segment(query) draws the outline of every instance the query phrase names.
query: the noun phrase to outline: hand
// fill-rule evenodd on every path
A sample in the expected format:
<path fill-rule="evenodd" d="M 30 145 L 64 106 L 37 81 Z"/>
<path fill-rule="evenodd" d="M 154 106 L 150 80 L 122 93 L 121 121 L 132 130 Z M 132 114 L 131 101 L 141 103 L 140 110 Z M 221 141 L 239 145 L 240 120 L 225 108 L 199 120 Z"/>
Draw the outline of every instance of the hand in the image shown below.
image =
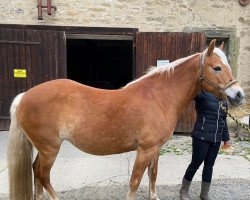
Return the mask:
<path fill-rule="evenodd" d="M 222 147 L 220 148 L 222 149 L 226 149 L 230 147 L 231 147 L 232 143 L 230 139 L 229 141 L 224 141 L 224 143 Z"/>

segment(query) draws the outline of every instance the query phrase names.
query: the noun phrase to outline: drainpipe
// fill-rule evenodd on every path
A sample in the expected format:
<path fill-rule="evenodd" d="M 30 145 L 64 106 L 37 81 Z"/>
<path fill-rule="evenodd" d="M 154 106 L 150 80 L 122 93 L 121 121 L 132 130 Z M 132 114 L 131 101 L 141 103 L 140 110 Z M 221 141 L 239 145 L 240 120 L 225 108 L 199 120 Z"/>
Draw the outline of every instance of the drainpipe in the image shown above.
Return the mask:
<path fill-rule="evenodd" d="M 38 9 L 38 20 L 43 20 L 42 13 L 42 0 L 38 0 L 38 7 L 37 5 Z"/>
<path fill-rule="evenodd" d="M 51 15 L 51 0 L 47 0 L 47 14 L 50 15 Z"/>
<path fill-rule="evenodd" d="M 56 10 L 56 7 L 54 6 L 52 6 L 51 0 L 47 0 L 47 5 L 45 6 L 42 5 L 42 0 L 38 0 L 38 6 L 37 4 L 38 12 L 38 20 L 43 20 L 42 11 L 43 8 L 47 8 L 47 14 L 50 15 L 51 15 L 51 9 L 54 8 L 52 9 Z"/>

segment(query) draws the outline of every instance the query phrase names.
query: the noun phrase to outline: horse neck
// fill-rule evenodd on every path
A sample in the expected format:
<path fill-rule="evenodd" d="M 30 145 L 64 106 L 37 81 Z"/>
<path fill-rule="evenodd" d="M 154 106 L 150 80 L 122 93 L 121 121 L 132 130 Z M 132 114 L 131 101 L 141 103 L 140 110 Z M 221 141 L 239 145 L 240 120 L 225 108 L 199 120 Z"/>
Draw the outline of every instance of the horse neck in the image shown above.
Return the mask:
<path fill-rule="evenodd" d="M 199 54 L 196 54 L 188 60 L 184 62 L 174 69 L 174 72 L 167 77 L 164 75 L 156 75 L 149 77 L 145 79 L 145 85 L 147 85 L 147 90 L 153 93 L 154 95 L 165 109 L 171 109 L 177 111 L 178 116 L 182 111 L 190 102 L 197 94 L 199 90 Z"/>

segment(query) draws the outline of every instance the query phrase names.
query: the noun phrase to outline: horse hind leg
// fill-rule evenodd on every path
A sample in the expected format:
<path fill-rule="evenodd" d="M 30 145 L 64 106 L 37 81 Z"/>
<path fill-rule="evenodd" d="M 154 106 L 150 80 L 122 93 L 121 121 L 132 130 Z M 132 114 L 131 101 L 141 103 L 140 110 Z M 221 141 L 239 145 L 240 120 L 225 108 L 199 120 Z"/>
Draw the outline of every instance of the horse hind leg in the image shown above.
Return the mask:
<path fill-rule="evenodd" d="M 39 153 L 38 153 L 36 158 L 33 164 L 34 178 L 34 187 L 35 191 L 34 198 L 36 200 L 43 200 L 44 198 L 43 187 L 39 179 Z"/>
<path fill-rule="evenodd" d="M 144 150 L 140 148 L 138 148 L 135 162 L 132 174 L 130 181 L 130 189 L 127 196 L 126 200 L 135 200 L 136 192 L 138 188 L 145 170 L 149 165 L 158 152 L 158 148 L 154 148 Z"/>
<path fill-rule="evenodd" d="M 39 152 L 35 161 L 33 165 L 34 173 L 35 194 L 35 200 L 40 200 L 44 199 L 43 190 L 43 186 L 49 195 L 51 200 L 58 200 L 58 197 L 52 186 L 50 182 L 50 172 L 51 168 L 53 165 L 57 155 L 57 153 L 55 154 L 46 154 L 46 155 Z"/>
<path fill-rule="evenodd" d="M 148 167 L 149 186 L 149 200 L 161 200 L 158 197 L 156 189 L 156 183 L 158 167 L 159 152 L 159 150 L 157 154 Z"/>

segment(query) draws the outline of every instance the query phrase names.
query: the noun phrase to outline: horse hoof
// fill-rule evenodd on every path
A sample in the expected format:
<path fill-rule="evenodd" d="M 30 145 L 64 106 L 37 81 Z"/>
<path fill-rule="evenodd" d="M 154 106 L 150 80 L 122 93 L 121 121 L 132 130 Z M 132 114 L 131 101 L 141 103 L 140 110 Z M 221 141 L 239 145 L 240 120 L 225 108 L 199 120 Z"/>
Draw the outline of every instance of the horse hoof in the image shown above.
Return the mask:
<path fill-rule="evenodd" d="M 158 196 L 154 197 L 153 198 L 152 196 L 147 199 L 151 200 L 161 200 Z"/>

